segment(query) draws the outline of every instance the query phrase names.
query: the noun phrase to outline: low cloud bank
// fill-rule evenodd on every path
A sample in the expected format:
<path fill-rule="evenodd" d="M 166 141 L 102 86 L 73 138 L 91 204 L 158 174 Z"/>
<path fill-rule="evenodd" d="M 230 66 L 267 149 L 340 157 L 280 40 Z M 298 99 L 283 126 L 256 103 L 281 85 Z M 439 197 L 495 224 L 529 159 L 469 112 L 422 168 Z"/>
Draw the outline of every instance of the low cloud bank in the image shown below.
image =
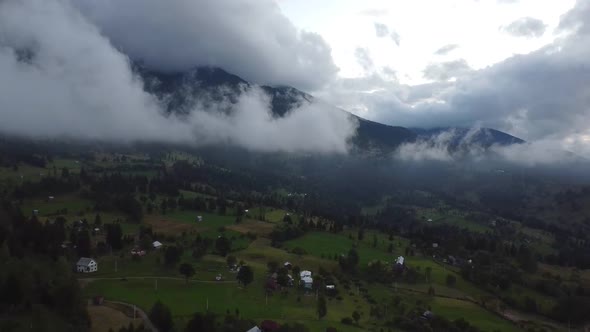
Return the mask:
<path fill-rule="evenodd" d="M 317 104 L 305 103 L 282 118 L 271 117 L 269 98 L 257 87 L 245 90 L 229 115 L 218 111 L 227 106 L 225 101 L 206 107 L 197 107 L 186 117 L 166 116 L 156 97 L 144 91 L 141 79 L 132 72 L 129 59 L 115 48 L 99 29 L 66 0 L 8 0 L 0 2 L 0 113 L 0 132 L 38 138 L 66 138 L 100 140 L 119 142 L 153 141 L 199 145 L 208 144 L 229 143 L 260 151 L 346 152 L 348 139 L 355 134 L 356 124 L 346 113 Z"/>
<path fill-rule="evenodd" d="M 439 133 L 430 137 L 424 137 L 414 142 L 402 144 L 394 153 L 394 159 L 410 162 L 444 162 L 449 163 L 467 161 L 487 162 L 492 161 L 505 162 L 521 166 L 530 167 L 565 164 L 581 160 L 578 156 L 564 149 L 560 141 L 554 140 L 543 140 L 532 143 L 508 144 L 495 144 L 488 146 L 476 138 L 488 134 L 484 128 L 473 127 L 465 135 L 453 129 Z"/>

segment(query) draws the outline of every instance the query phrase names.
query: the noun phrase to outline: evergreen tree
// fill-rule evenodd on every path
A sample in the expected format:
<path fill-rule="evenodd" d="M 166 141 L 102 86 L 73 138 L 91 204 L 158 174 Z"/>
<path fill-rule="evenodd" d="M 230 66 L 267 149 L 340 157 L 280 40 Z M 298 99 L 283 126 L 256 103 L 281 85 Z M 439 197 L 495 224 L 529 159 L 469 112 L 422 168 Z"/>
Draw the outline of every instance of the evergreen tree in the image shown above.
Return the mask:
<path fill-rule="evenodd" d="M 195 274 L 195 270 L 193 266 L 191 264 L 187 263 L 184 263 L 180 265 L 179 270 L 180 273 L 185 276 L 185 280 L 188 285 L 188 279 L 194 275 Z"/>
<path fill-rule="evenodd" d="M 326 316 L 327 312 L 327 305 L 326 300 L 324 296 L 320 296 L 317 303 L 317 309 L 318 319 L 321 319 Z"/>
<path fill-rule="evenodd" d="M 164 332 L 170 332 L 174 330 L 174 325 L 171 313 L 169 308 L 160 301 L 158 300 L 153 306 L 150 311 L 148 315 L 151 322 L 157 327 L 159 331 Z"/>
<path fill-rule="evenodd" d="M 245 286 L 245 287 L 253 281 L 253 271 L 250 266 L 244 265 L 246 266 L 241 266 L 238 272 L 237 276 L 237 280 Z"/>

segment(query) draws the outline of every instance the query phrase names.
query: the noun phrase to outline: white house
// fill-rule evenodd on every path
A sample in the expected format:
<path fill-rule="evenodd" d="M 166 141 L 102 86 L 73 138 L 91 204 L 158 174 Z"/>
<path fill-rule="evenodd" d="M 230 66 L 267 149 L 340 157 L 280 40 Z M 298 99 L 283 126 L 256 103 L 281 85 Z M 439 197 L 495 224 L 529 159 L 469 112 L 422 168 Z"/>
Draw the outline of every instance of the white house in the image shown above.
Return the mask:
<path fill-rule="evenodd" d="M 86 273 L 96 272 L 98 270 L 98 266 L 96 261 L 90 258 L 85 257 L 81 257 L 83 258 L 80 258 L 76 265 L 77 271 L 77 272 Z"/>
<path fill-rule="evenodd" d="M 310 289 L 312 288 L 313 284 L 313 278 L 308 276 L 306 277 L 301 278 L 301 282 L 302 282 L 305 288 Z"/>
<path fill-rule="evenodd" d="M 153 244 L 152 243 L 154 249 L 158 249 L 162 247 L 162 243 L 158 241 L 154 241 Z"/>
<path fill-rule="evenodd" d="M 396 260 L 396 264 L 403 265 L 404 263 L 404 258 L 403 256 L 399 256 Z"/>
<path fill-rule="evenodd" d="M 312 272 L 307 270 L 305 270 L 300 272 L 300 277 L 303 281 L 303 278 L 307 277 L 311 277 L 312 276 Z"/>

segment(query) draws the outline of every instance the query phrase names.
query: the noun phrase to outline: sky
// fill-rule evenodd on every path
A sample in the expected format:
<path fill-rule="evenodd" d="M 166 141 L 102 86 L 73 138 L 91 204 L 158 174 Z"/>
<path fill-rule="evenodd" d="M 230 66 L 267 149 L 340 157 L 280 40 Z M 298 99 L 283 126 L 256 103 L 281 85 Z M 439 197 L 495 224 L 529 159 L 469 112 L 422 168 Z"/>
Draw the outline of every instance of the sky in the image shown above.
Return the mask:
<path fill-rule="evenodd" d="M 158 140 L 200 143 L 235 142 L 249 148 L 266 151 L 343 151 L 356 126 L 327 105 L 333 105 L 368 119 L 392 125 L 411 127 L 488 127 L 498 129 L 543 146 L 569 150 L 590 158 L 590 0 L 368 0 L 364 1 L 342 0 L 167 0 L 0 0 L 0 131 L 43 137 L 56 136 L 134 140 Z M 313 94 L 321 102 L 299 110 L 279 122 L 270 117 L 268 97 L 259 91 L 245 93 L 238 108 L 251 112 L 252 122 L 235 116 L 218 116 L 213 110 L 198 106 L 190 120 L 162 116 L 162 102 L 143 90 L 143 83 L 131 70 L 130 59 L 151 69 L 166 72 L 184 71 L 199 66 L 217 66 L 256 84 L 288 85 Z M 302 127 L 310 133 L 301 136 Z"/>
<path fill-rule="evenodd" d="M 502 130 L 526 140 L 569 150 L 590 157 L 590 92 L 588 27 L 590 23 L 589 0 L 451 0 L 447 1 L 427 0 L 406 1 L 372 0 L 363 1 L 343 0 L 323 1 L 319 7 L 314 1 L 278 0 L 285 15 L 301 29 L 318 33 L 331 46 L 334 63 L 339 69 L 337 77 L 314 93 L 329 102 L 369 119 L 389 124 L 413 127 L 480 126 Z"/>
<path fill-rule="evenodd" d="M 322 1 L 321 6 L 317 6 L 317 1 L 293 0 L 279 0 L 279 4 L 286 16 L 302 29 L 319 33 L 331 47 L 335 63 L 340 69 L 339 74 L 344 77 L 356 77 L 364 75 L 366 71 L 358 62 L 355 52 L 358 47 L 368 50 L 375 68 L 388 67 L 395 70 L 400 82 L 414 85 L 430 81 L 422 73 L 429 64 L 462 59 L 473 69 L 480 69 L 501 61 L 515 54 L 526 54 L 552 42 L 557 36 L 553 33 L 559 23 L 560 16 L 572 8 L 576 0 L 545 1 L 533 0 L 450 0 L 445 1 L 429 0 L 400 1 L 382 0 L 357 1 L 353 0 L 334 0 Z M 525 26 L 530 21 L 518 22 L 524 18 L 538 20 L 541 25 L 531 25 L 541 32 L 517 29 L 518 23 Z"/>

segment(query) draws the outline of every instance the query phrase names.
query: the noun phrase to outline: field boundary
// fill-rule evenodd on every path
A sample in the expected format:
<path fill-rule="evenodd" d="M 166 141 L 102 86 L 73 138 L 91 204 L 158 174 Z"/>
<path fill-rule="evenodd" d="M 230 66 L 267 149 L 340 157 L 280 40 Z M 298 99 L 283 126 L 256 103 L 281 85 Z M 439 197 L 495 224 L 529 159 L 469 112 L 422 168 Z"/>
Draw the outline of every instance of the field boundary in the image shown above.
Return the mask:
<path fill-rule="evenodd" d="M 160 332 L 153 324 L 146 313 L 139 307 L 133 304 L 128 303 L 119 301 L 113 301 L 105 300 L 104 303 L 109 307 L 113 309 L 118 310 L 122 312 L 127 316 L 129 316 L 128 312 L 121 310 L 120 306 L 125 306 L 129 310 L 136 313 L 143 319 L 143 323 L 145 328 L 154 332 Z"/>

